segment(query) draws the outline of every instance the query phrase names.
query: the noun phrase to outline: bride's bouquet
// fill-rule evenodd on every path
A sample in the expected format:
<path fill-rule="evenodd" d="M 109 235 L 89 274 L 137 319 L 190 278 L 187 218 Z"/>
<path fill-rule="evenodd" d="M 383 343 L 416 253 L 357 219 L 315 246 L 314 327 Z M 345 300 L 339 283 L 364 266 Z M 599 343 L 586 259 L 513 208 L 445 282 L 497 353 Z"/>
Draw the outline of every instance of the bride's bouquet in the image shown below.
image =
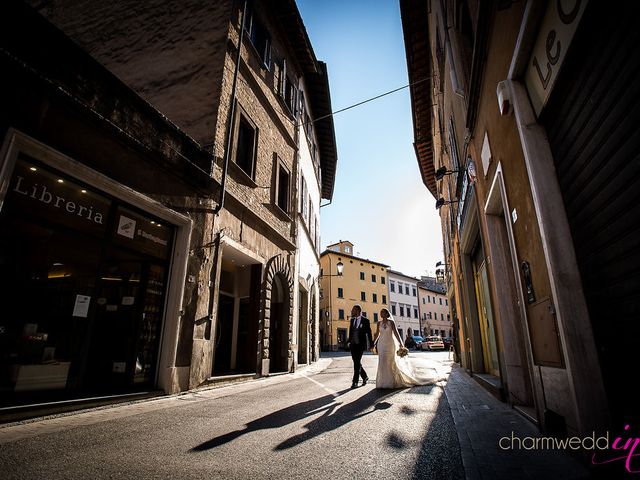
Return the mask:
<path fill-rule="evenodd" d="M 404 357 L 408 355 L 409 351 L 406 347 L 403 346 L 399 348 L 397 352 L 397 355 L 401 357 Z"/>

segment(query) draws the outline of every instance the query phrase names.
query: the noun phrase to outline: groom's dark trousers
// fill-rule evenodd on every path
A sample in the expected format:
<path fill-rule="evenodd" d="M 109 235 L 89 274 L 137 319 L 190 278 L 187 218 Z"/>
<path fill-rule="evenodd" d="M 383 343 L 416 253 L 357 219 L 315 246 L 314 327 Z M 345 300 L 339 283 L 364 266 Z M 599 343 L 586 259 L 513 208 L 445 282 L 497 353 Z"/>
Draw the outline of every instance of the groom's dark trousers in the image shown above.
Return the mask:
<path fill-rule="evenodd" d="M 358 345 L 351 343 L 351 355 L 353 360 L 354 370 L 353 379 L 352 383 L 357 384 L 360 376 L 364 380 L 368 377 L 364 369 L 361 364 L 361 360 L 364 352 L 364 349 L 362 345 Z"/>
<path fill-rule="evenodd" d="M 368 377 L 364 369 L 362 368 L 361 361 L 364 352 L 372 343 L 372 335 L 369 320 L 362 315 L 358 329 L 356 327 L 354 318 L 351 319 L 351 323 L 349 331 L 350 350 L 354 365 L 354 371 L 352 384 L 357 386 L 358 382 L 359 376 L 365 381 Z"/>

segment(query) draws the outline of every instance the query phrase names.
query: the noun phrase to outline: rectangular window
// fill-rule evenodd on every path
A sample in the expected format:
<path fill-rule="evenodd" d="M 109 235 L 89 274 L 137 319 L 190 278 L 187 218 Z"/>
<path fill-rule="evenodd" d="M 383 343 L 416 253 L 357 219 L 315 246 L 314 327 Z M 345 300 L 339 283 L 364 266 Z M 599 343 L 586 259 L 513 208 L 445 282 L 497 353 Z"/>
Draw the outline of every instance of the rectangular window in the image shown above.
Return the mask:
<path fill-rule="evenodd" d="M 445 306 L 448 306 L 448 299 L 445 298 Z"/>
<path fill-rule="evenodd" d="M 287 82 L 284 99 L 288 109 L 293 116 L 296 116 L 297 112 L 296 105 L 297 107 L 297 102 L 298 90 L 296 86 L 292 80 L 287 76 Z"/>
<path fill-rule="evenodd" d="M 372 296 L 372 301 L 373 303 L 377 303 L 377 294 L 373 293 Z"/>
<path fill-rule="evenodd" d="M 412 294 L 415 298 L 417 295 L 417 291 L 415 287 L 412 287 Z"/>
<path fill-rule="evenodd" d="M 386 281 L 384 276 L 381 276 L 380 279 L 381 284 L 385 284 Z"/>
<path fill-rule="evenodd" d="M 365 280 L 365 274 L 364 272 L 360 272 L 360 280 Z"/>
<path fill-rule="evenodd" d="M 418 336 L 419 335 L 419 331 L 414 329 L 413 331 L 415 336 Z"/>
<path fill-rule="evenodd" d="M 338 288 L 338 298 L 344 298 L 343 295 L 343 288 Z"/>
<path fill-rule="evenodd" d="M 393 304 L 391 306 L 391 311 L 392 315 L 396 316 L 396 306 L 397 305 Z"/>
<path fill-rule="evenodd" d="M 425 304 L 425 298 L 423 296 L 422 300 L 422 303 Z"/>
<path fill-rule="evenodd" d="M 450 316 L 451 315 L 447 314 L 447 321 L 450 322 Z"/>
<path fill-rule="evenodd" d="M 398 282 L 398 293 L 401 294 L 402 294 L 403 290 L 403 286 L 402 283 Z"/>
<path fill-rule="evenodd" d="M 390 282 L 389 285 L 389 287 L 391 292 L 395 292 L 395 286 L 394 282 Z"/>
<path fill-rule="evenodd" d="M 338 314 L 339 312 L 339 318 L 340 320 L 344 320 L 345 316 L 344 313 L 344 309 L 339 309 Z"/>
<path fill-rule="evenodd" d="M 414 308 L 414 318 L 419 318 L 419 316 L 418 309 L 416 308 Z"/>
<path fill-rule="evenodd" d="M 285 213 L 289 213 L 290 172 L 280 163 L 278 165 L 278 171 L 276 189 L 276 194 L 277 204 L 280 209 Z"/>
<path fill-rule="evenodd" d="M 368 316 L 367 312 L 363 311 L 362 312 L 362 316 L 366 318 L 368 318 Z"/>
<path fill-rule="evenodd" d="M 271 57 L 271 38 L 269 33 L 262 23 L 258 21 L 252 9 L 248 9 L 247 14 L 247 18 L 245 22 L 245 29 L 248 34 L 251 41 L 263 62 L 264 66 L 268 69 L 270 69 Z"/>
<path fill-rule="evenodd" d="M 303 217 L 304 221 L 308 226 L 308 219 L 306 215 L 306 197 L 307 187 L 305 178 L 301 175 L 300 188 L 300 193 L 299 191 L 300 199 L 300 207 L 299 212 Z"/>
<path fill-rule="evenodd" d="M 361 301 L 366 301 L 366 294 L 363 290 L 361 293 Z"/>
<path fill-rule="evenodd" d="M 399 308 L 400 312 L 400 316 L 403 317 L 404 317 L 404 306 L 400 306 Z"/>
<path fill-rule="evenodd" d="M 242 113 L 238 111 L 238 115 L 236 118 L 236 137 L 234 161 L 249 177 L 254 178 L 254 171 L 256 154 L 257 136 L 257 129 L 253 123 Z"/>
<path fill-rule="evenodd" d="M 387 299 L 386 295 L 383 294 L 382 297 L 382 304 L 386 304 L 387 303 Z"/>
<path fill-rule="evenodd" d="M 427 295 L 427 303 L 430 303 L 431 301 L 431 299 L 429 295 Z"/>
<path fill-rule="evenodd" d="M 440 296 L 439 301 L 440 305 L 442 305 L 442 299 Z"/>
<path fill-rule="evenodd" d="M 444 314 L 441 313 L 441 321 L 444 321 Z"/>
<path fill-rule="evenodd" d="M 374 283 L 376 283 L 376 276 L 377 275 L 373 274 L 371 276 L 371 281 Z"/>
<path fill-rule="evenodd" d="M 374 313 L 374 322 L 378 322 L 378 313 Z"/>
<path fill-rule="evenodd" d="M 408 295 L 410 294 L 409 287 L 408 285 L 405 285 L 405 294 Z"/>

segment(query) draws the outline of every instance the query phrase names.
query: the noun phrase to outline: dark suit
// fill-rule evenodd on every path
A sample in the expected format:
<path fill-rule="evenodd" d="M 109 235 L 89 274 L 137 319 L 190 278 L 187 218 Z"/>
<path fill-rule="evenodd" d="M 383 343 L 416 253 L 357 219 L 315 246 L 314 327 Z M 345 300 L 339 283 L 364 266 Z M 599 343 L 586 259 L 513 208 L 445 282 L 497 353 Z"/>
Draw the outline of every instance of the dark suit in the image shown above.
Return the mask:
<path fill-rule="evenodd" d="M 354 366 L 353 384 L 357 384 L 360 376 L 364 380 L 368 378 L 368 377 L 364 369 L 362 368 L 361 361 L 364 351 L 369 349 L 372 344 L 373 346 L 372 334 L 369 320 L 365 317 L 361 316 L 358 328 L 355 328 L 355 318 L 351 317 L 349 332 L 349 344 Z"/>

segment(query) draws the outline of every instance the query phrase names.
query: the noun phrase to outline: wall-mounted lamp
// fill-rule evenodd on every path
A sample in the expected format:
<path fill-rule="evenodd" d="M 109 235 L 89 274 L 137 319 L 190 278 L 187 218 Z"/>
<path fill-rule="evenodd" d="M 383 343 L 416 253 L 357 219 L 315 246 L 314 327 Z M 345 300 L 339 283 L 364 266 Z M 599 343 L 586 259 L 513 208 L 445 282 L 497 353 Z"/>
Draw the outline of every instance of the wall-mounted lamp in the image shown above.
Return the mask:
<path fill-rule="evenodd" d="M 344 265 L 340 260 L 336 265 L 337 270 L 337 274 L 336 275 L 332 275 L 328 274 L 329 275 L 321 274 L 321 276 L 326 277 L 342 276 L 343 274 Z"/>
<path fill-rule="evenodd" d="M 443 167 L 438 168 L 435 173 L 435 177 L 437 181 L 441 180 L 444 176 L 453 174 L 454 173 L 464 172 L 464 169 L 452 170 L 447 170 L 446 166 L 441 166 Z"/>
<path fill-rule="evenodd" d="M 459 203 L 459 200 L 448 201 L 444 200 L 441 196 L 436 202 L 435 207 L 436 209 L 440 209 L 442 206 L 446 204 Z"/>
<path fill-rule="evenodd" d="M 436 282 L 439 283 L 445 283 L 445 278 L 446 268 L 450 266 L 450 264 L 440 261 L 438 261 L 435 266 L 436 268 Z"/>

